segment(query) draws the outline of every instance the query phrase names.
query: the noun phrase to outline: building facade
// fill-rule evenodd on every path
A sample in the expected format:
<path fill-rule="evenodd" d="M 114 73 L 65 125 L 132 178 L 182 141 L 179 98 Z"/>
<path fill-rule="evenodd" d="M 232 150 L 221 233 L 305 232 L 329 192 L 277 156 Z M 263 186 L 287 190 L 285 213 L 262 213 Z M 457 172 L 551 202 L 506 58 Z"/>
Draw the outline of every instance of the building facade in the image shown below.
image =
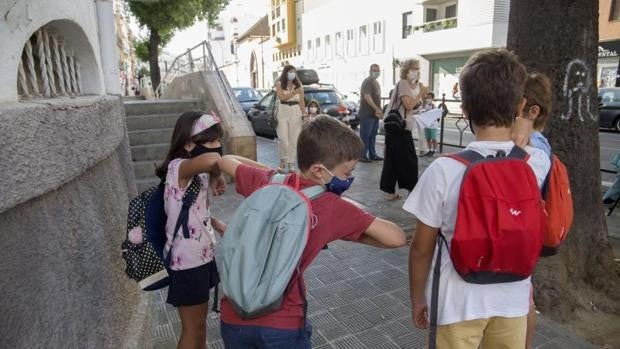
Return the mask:
<path fill-rule="evenodd" d="M 303 32 L 302 17 L 304 13 L 304 0 L 268 0 L 268 13 L 270 36 L 273 41 L 272 64 L 272 79 L 276 80 L 285 65 L 290 64 L 298 67 L 303 66 L 302 48 L 303 36 Z"/>
<path fill-rule="evenodd" d="M 226 64 L 220 67 L 227 77 L 229 81 L 235 81 L 233 86 L 246 87 L 251 87 L 259 89 L 270 89 L 273 85 L 273 77 L 272 73 L 273 65 L 272 57 L 274 41 L 270 36 L 267 14 L 238 37 L 235 46 L 237 60 L 231 64 Z"/>
<path fill-rule="evenodd" d="M 137 61 L 134 48 L 134 41 L 136 38 L 129 25 L 129 16 L 121 0 L 114 0 L 114 21 L 116 36 L 116 44 L 119 55 L 119 72 L 120 88 L 121 94 L 125 96 L 134 95 L 136 90 L 139 89 L 138 72 L 139 67 Z"/>
<path fill-rule="evenodd" d="M 422 66 L 426 67 L 427 83 L 438 98 L 444 93 L 447 99 L 453 98 L 452 91 L 457 82 L 461 69 L 472 54 L 483 49 L 506 46 L 510 3 L 509 0 L 470 0 L 466 1 L 444 0 L 427 0 L 413 6 L 407 11 L 402 13 L 400 38 L 396 52 L 399 57 L 417 56 L 421 60 Z"/>
<path fill-rule="evenodd" d="M 395 0 L 379 4 L 368 0 L 356 1 L 354 6 L 349 0 L 306 0 L 302 23 L 303 41 L 303 66 L 316 69 L 322 82 L 335 84 L 342 92 L 358 91 L 362 81 L 368 74 L 370 64 L 378 63 L 383 71 L 379 80 L 385 97 L 399 77 L 399 63 L 412 57 L 421 61 L 421 81 L 430 86 L 438 98 L 444 92 L 448 99 L 452 97 L 452 89 L 465 62 L 474 52 L 488 48 L 506 46 L 509 6 L 509 0 L 471 0 L 466 2 L 451 0 L 429 0 L 418 2 Z"/>
<path fill-rule="evenodd" d="M 598 57 L 597 80 L 600 87 L 609 87 L 616 86 L 617 75 L 620 74 L 620 0 L 599 0 L 599 38 Z"/>
<path fill-rule="evenodd" d="M 248 80 L 243 71 L 245 63 L 241 62 L 246 58 L 241 56 L 239 48 L 241 35 L 248 31 L 252 27 L 265 15 L 265 7 L 255 1 L 245 0 L 232 0 L 226 8 L 221 13 L 216 24 L 208 28 L 208 39 L 211 45 L 213 56 L 219 68 L 224 71 L 229 81 L 232 86 L 246 86 Z"/>
<path fill-rule="evenodd" d="M 344 0 L 320 1 L 306 0 L 302 23 L 303 40 L 302 44 L 303 62 L 301 66 L 316 70 L 322 83 L 334 84 L 341 92 L 347 94 L 353 91 L 358 91 L 362 82 L 368 75 L 370 64 L 377 63 L 381 68 L 381 74 L 378 80 L 385 95 L 393 85 L 395 72 L 393 66 L 398 48 L 400 13 L 404 12 L 411 1 L 394 0 L 380 4 L 367 0 L 352 2 Z"/>

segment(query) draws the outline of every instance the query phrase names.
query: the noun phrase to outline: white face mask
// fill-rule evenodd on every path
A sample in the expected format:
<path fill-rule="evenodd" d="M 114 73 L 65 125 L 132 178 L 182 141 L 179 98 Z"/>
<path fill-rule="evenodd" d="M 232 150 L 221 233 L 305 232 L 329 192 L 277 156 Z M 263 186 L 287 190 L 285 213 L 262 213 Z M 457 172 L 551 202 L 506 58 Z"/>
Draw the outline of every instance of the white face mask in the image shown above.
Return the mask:
<path fill-rule="evenodd" d="M 294 72 L 290 72 L 287 74 L 287 78 L 289 81 L 293 81 L 295 79 L 296 75 L 296 73 Z"/>
<path fill-rule="evenodd" d="M 309 110 L 310 113 L 315 114 L 317 113 L 318 109 L 317 107 L 310 107 Z"/>
<path fill-rule="evenodd" d="M 417 81 L 418 79 L 419 73 L 418 71 L 410 70 L 407 75 L 407 79 L 411 81 Z"/>

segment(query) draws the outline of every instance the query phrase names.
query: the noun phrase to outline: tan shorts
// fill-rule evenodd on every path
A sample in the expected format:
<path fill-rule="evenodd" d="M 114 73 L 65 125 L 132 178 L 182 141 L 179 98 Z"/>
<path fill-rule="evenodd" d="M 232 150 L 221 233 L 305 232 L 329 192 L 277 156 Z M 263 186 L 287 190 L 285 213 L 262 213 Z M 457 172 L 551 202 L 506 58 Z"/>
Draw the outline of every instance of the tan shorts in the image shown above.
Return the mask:
<path fill-rule="evenodd" d="M 467 321 L 446 325 L 442 325 L 438 326 L 437 335 L 437 349 L 523 349 L 525 345 L 527 322 L 527 316 L 513 318 L 495 317 Z"/>

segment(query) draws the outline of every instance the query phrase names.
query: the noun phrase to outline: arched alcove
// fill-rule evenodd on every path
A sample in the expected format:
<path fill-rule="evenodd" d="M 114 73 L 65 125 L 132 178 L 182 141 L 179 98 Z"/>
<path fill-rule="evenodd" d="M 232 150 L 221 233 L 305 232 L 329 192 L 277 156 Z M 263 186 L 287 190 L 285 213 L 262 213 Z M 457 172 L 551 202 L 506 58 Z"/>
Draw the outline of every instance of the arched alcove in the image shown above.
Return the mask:
<path fill-rule="evenodd" d="M 74 21 L 61 19 L 49 22 L 36 30 L 24 44 L 21 58 L 18 69 L 17 88 L 20 99 L 50 98 L 58 97 L 99 94 L 103 93 L 102 88 L 100 70 L 91 44 L 83 29 Z"/>

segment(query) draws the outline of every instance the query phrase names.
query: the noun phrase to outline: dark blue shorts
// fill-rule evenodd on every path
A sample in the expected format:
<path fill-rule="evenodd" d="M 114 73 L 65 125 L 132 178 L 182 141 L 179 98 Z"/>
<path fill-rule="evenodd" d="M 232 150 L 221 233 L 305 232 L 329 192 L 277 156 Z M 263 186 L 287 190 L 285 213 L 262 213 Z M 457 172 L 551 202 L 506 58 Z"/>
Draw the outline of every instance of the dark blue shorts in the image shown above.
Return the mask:
<path fill-rule="evenodd" d="M 267 327 L 236 325 L 232 325 L 221 322 L 221 332 L 224 343 L 226 349 L 311 349 L 311 343 L 312 327 L 309 321 L 306 321 L 305 329 L 286 330 Z"/>
<path fill-rule="evenodd" d="M 168 270 L 169 273 L 170 283 L 168 290 L 167 302 L 175 307 L 196 305 L 208 302 L 210 290 L 220 282 L 215 260 L 204 265 L 185 270 Z"/>

